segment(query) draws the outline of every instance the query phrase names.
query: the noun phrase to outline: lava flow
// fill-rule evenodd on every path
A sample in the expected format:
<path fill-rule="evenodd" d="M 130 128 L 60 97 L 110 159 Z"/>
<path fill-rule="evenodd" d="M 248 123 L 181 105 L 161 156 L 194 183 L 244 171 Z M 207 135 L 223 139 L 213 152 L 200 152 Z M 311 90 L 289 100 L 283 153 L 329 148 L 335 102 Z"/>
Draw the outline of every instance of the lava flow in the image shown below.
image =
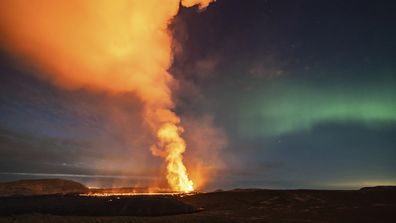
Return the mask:
<path fill-rule="evenodd" d="M 152 187 L 154 188 L 99 188 L 90 188 L 87 192 L 79 194 L 79 196 L 103 197 L 116 196 L 135 196 L 139 195 L 152 196 L 160 195 L 169 196 L 184 196 L 196 194 L 196 192 L 189 192 L 173 191 L 168 189 L 160 188 Z"/>

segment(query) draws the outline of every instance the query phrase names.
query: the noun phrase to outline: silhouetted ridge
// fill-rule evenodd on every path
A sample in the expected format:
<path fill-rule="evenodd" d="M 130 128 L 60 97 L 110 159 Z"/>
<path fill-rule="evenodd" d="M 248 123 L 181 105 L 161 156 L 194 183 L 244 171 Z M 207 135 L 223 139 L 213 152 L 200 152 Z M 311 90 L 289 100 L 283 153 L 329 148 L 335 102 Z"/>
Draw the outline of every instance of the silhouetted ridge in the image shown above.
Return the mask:
<path fill-rule="evenodd" d="M 23 196 L 42 195 L 61 194 L 65 194 L 82 193 L 88 191 L 87 187 L 80 183 L 69 180 L 55 179 L 41 179 L 37 180 L 22 180 L 11 182 L 4 183 L 0 183 L 0 196 Z"/>

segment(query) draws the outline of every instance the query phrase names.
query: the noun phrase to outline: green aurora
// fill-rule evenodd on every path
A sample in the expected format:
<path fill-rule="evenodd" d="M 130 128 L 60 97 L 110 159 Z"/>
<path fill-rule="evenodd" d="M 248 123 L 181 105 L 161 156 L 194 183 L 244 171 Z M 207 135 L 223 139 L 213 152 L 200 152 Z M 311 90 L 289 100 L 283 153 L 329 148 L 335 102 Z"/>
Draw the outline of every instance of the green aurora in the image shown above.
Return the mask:
<path fill-rule="evenodd" d="M 396 121 L 396 91 L 392 82 L 380 85 L 372 84 L 356 85 L 358 84 L 335 85 L 320 85 L 292 82 L 280 82 L 262 87 L 242 100 L 239 121 L 239 126 L 240 134 L 245 137 L 253 137 L 273 136 L 300 131 L 308 131 L 317 124 L 329 122 L 355 122 L 363 124 L 373 128 L 380 128 L 383 126 Z"/>

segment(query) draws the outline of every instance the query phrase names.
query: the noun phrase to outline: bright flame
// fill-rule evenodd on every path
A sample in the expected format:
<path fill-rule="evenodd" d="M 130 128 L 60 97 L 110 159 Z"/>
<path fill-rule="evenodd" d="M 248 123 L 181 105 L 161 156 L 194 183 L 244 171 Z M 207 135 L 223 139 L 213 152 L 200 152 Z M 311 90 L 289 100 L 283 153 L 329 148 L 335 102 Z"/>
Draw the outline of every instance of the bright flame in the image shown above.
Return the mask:
<path fill-rule="evenodd" d="M 180 136 L 183 129 L 172 123 L 165 123 L 159 130 L 157 134 L 160 142 L 160 146 L 166 150 L 165 156 L 167 163 L 167 179 L 170 184 L 175 190 L 179 191 L 190 192 L 194 190 L 193 186 L 193 182 L 188 178 L 186 167 L 183 165 L 182 156 L 186 148 L 186 144 L 184 140 Z"/>
<path fill-rule="evenodd" d="M 181 136 L 182 129 L 179 125 L 180 120 L 172 110 L 174 106 L 171 95 L 171 86 L 174 80 L 168 72 L 172 59 L 171 43 L 172 39 L 168 30 L 168 25 L 173 17 L 177 14 L 180 2 L 187 7 L 199 4 L 200 9 L 205 8 L 212 0 L 169 0 L 165 1 L 153 0 L 65 0 L 61 1 L 45 0 L 5 0 L 0 2 L 0 42 L 1 46 L 16 55 L 27 60 L 41 70 L 37 75 L 41 78 L 49 80 L 56 85 L 70 89 L 86 88 L 116 92 L 132 91 L 139 97 L 145 107 L 143 116 L 148 125 L 158 137 L 160 148 L 152 149 L 153 154 L 163 156 L 167 163 L 167 179 L 172 189 L 185 192 L 194 190 L 192 181 L 188 177 L 182 155 L 186 148 L 186 144 Z"/>

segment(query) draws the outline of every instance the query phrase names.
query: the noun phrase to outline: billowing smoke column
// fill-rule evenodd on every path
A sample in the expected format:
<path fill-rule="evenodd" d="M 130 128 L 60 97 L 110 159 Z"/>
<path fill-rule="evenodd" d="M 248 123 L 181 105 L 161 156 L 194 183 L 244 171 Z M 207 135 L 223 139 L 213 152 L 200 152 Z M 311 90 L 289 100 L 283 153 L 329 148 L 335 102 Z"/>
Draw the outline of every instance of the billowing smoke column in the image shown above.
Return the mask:
<path fill-rule="evenodd" d="M 158 143 L 151 148 L 153 154 L 163 157 L 167 164 L 167 180 L 173 190 L 188 192 L 194 190 L 193 183 L 189 178 L 183 162 L 183 154 L 186 148 L 185 142 L 180 135 L 183 130 L 179 125 L 180 119 L 172 110 L 174 104 L 172 100 L 171 89 L 173 78 L 168 72 L 172 59 L 171 43 L 172 38 L 168 30 L 168 26 L 172 18 L 177 14 L 180 4 L 187 7 L 198 5 L 201 9 L 207 7 L 212 0 L 82 0 L 65 0 L 61 1 L 45 0 L 5 0 L 0 2 L 0 46 L 33 65 L 41 71 L 36 74 L 40 78 L 48 80 L 58 86 L 70 89 L 86 88 L 116 92 L 132 91 L 138 96 L 144 105 L 144 119 L 158 139 Z"/>

